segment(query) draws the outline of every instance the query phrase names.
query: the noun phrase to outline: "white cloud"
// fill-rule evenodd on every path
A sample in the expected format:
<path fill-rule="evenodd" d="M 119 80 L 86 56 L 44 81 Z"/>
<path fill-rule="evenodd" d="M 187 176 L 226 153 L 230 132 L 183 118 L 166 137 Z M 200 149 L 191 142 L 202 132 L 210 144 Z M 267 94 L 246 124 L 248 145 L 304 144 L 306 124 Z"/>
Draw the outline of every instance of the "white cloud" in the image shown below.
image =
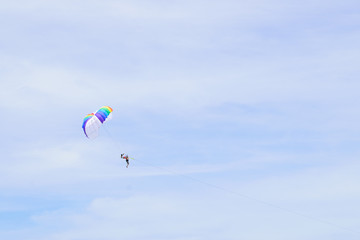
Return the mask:
<path fill-rule="evenodd" d="M 201 191 L 194 196 L 175 195 L 154 194 L 150 196 L 136 196 L 120 199 L 106 197 L 94 199 L 84 211 L 70 213 L 58 212 L 35 216 L 34 220 L 39 224 L 51 225 L 55 223 L 66 226 L 63 230 L 51 235 L 48 239 L 116 239 L 120 237 L 124 239 L 136 239 L 140 238 L 155 239 L 163 238 L 172 239 L 217 239 L 222 236 L 228 239 L 236 239 L 240 236 L 249 239 L 256 239 L 266 237 L 270 239 L 287 239 L 290 233 L 294 239 L 313 239 L 338 235 L 355 239 L 356 235 L 350 231 L 321 222 L 321 218 L 310 219 L 299 214 L 290 213 L 279 209 L 234 197 L 224 193 L 201 194 Z M 355 227 L 354 222 L 348 222 L 351 227 Z M 306 206 L 312 209 L 317 206 Z"/>
<path fill-rule="evenodd" d="M 4 155 L 1 160 L 0 187 L 5 195 L 65 198 L 74 200 L 75 207 L 49 200 L 56 207 L 45 207 L 33 215 L 34 226 L 14 232 L 0 232 L 3 239 L 25 238 L 42 239 L 177 239 L 181 240 L 210 239 L 355 239 L 349 232 L 272 208 L 263 204 L 219 191 L 215 186 L 244 194 L 353 229 L 358 229 L 357 153 L 356 149 L 359 114 L 355 104 L 358 99 L 358 53 L 355 10 L 358 3 L 354 1 L 264 1 L 142 1 L 37 1 L 8 1 L 1 4 L 3 37 L 0 44 L 4 53 L 0 58 L 0 108 L 5 117 L 2 124 Z M 147 131 L 128 136 L 120 131 L 121 139 L 133 138 L 112 149 L 106 138 L 93 142 L 76 140 L 81 133 L 81 120 L 84 115 L 105 104 L 114 107 L 117 118 L 136 122 L 124 132 L 143 127 Z M 144 162 L 134 160 L 128 170 L 118 155 L 116 147 L 148 156 Z M 196 161 L 163 159 L 154 162 L 155 168 L 144 165 L 160 156 L 174 156 L 180 145 Z M 0 202 L 0 211 L 26 210 L 34 202 L 24 203 L 19 200 L 13 204 L 6 200 Z M 212 150 L 225 150 L 228 158 L 218 164 L 211 164 L 215 159 Z M 163 141 L 151 150 L 158 138 Z M 161 129 L 161 133 L 150 132 L 154 129 Z M 201 184 L 196 178 L 210 184 Z"/>
<path fill-rule="evenodd" d="M 22 57 L 27 60 L 12 59 L 7 56 L 3 56 L 2 65 L 11 69 L 11 73 L 4 76 L 1 89 L 17 88 L 16 92 L 4 91 L 0 100 L 3 106 L 11 102 L 15 106 L 45 105 L 45 99 L 56 105 L 95 105 L 99 101 L 105 101 L 124 107 L 129 111 L 136 108 L 146 108 L 154 111 L 195 112 L 204 107 L 224 104 L 230 102 L 242 104 L 253 104 L 275 102 L 308 101 L 334 102 L 344 99 L 351 102 L 356 96 L 357 83 L 353 81 L 339 82 L 339 78 L 349 77 L 351 72 L 356 72 L 356 66 L 349 63 L 357 60 L 356 46 L 347 44 L 359 37 L 351 31 L 339 35 L 306 31 L 307 26 L 291 30 L 299 32 L 297 37 L 273 38 L 256 29 L 250 28 L 223 34 L 223 18 L 231 27 L 234 23 L 238 28 L 241 21 L 234 22 L 228 18 L 230 16 L 235 19 L 244 14 L 262 26 L 264 22 L 264 15 L 270 18 L 291 18 L 294 11 L 315 11 L 324 1 L 308 2 L 300 4 L 261 1 L 251 2 L 247 1 L 218 3 L 201 1 L 168 3 L 160 2 L 145 3 L 140 1 L 133 3 L 114 1 L 99 2 L 95 1 L 85 4 L 80 1 L 57 2 L 37 1 L 30 5 L 21 2 L 4 4 L 3 9 L 15 11 L 19 8 L 30 13 L 35 9 L 48 9 L 62 12 L 64 22 L 66 16 L 71 15 L 70 19 L 82 14 L 107 16 L 111 12 L 118 12 L 119 17 L 127 14 L 145 24 L 160 21 L 171 21 L 178 18 L 182 21 L 194 22 L 199 21 L 209 27 L 213 27 L 213 22 L 222 22 L 213 32 L 206 31 L 195 37 L 197 30 L 180 31 L 180 36 L 166 33 L 174 26 L 153 26 L 143 29 L 144 34 L 120 37 L 116 35 L 117 40 L 127 38 L 125 42 L 109 44 L 108 39 L 115 37 L 107 35 L 100 39 L 83 43 L 81 36 L 75 36 L 70 39 L 77 44 L 59 49 L 70 53 L 87 44 L 92 57 L 101 44 L 100 52 L 106 52 L 131 46 L 123 57 L 137 65 L 139 75 L 129 75 L 125 73 L 107 74 L 108 69 L 87 69 L 86 73 L 78 68 L 64 65 L 57 67 L 51 64 L 45 64 L 33 57 Z M 108 56 L 108 65 L 112 62 L 127 62 L 120 56 Z M 324 10 L 335 9 L 339 6 L 353 3 L 349 0 L 346 4 L 334 2 Z M 277 21 L 274 30 L 288 30 Z M 88 37 L 94 35 L 87 30 L 81 33 Z M 177 57 L 169 57 L 168 50 L 172 50 Z M 102 28 L 91 23 L 82 26 Z M 50 38 L 52 43 L 59 40 Z M 99 32 L 110 33 L 106 29 Z M 163 46 L 156 50 L 154 46 Z M 57 50 L 50 48 L 50 53 Z M 249 54 L 247 49 L 254 49 Z M 77 11 L 84 8 L 88 11 Z M 108 23 L 113 21 L 105 18 Z M 182 25 L 175 21 L 176 26 Z M 228 50 L 225 45 L 231 45 Z M 196 54 L 199 48 L 203 50 Z M 243 24 L 247 26 L 248 20 Z M 182 55 L 185 49 L 186 55 Z M 36 37 L 34 43 L 38 42 Z"/>
<path fill-rule="evenodd" d="M 342 163 L 338 163 L 331 166 L 321 166 L 309 168 L 298 172 L 290 169 L 288 174 L 283 171 L 281 176 L 273 176 L 266 178 L 257 180 L 251 183 L 245 183 L 241 188 L 253 195 L 258 195 L 260 199 L 271 201 L 288 202 L 288 201 L 299 202 L 315 201 L 320 202 L 338 202 L 339 200 L 352 201 L 351 199 L 358 199 L 360 196 L 360 192 L 355 184 L 359 181 L 359 177 L 356 174 L 360 167 L 358 163 L 354 160 L 346 163 L 344 158 Z"/>
<path fill-rule="evenodd" d="M 174 165 L 170 163 L 165 167 L 152 163 L 147 159 L 139 159 L 135 155 L 135 160 L 131 160 L 130 170 L 125 168 L 125 163 L 120 157 L 120 153 L 115 145 L 114 140 L 106 140 L 101 138 L 94 141 L 85 140 L 77 142 L 73 141 L 64 143 L 42 147 L 37 146 L 38 142 L 26 147 L 22 146 L 17 146 L 23 150 L 17 153 L 12 153 L 9 157 L 10 161 L 4 158 L 1 162 L 2 167 L 0 171 L 2 176 L 2 180 L 0 184 L 0 188 L 16 192 L 19 191 L 26 191 L 31 195 L 32 190 L 36 194 L 39 190 L 53 194 L 62 195 L 74 194 L 74 188 L 69 188 L 69 185 L 78 186 L 82 186 L 84 192 L 88 192 L 90 188 L 93 194 L 102 193 L 105 186 L 111 187 L 117 184 L 122 179 L 127 182 L 131 182 L 131 179 L 135 179 L 160 176 L 185 176 L 189 174 L 204 173 L 212 173 L 226 171 L 235 167 L 241 168 L 238 163 L 222 164 L 205 164 L 179 165 Z M 96 187 L 89 186 L 97 183 L 101 183 Z M 131 150 L 132 145 L 125 148 Z M 243 168 L 249 168 L 248 164 Z M 120 143 L 123 146 L 127 145 Z"/>
<path fill-rule="evenodd" d="M 9 58 L 10 61 L 3 57 L 2 65 L 6 68 L 13 68 L 10 72 L 4 75 L 1 83 L 1 107 L 5 108 L 16 109 L 20 111 L 31 111 L 40 108 L 47 109 L 47 112 L 60 107 L 79 106 L 84 106 L 85 102 L 95 101 L 94 96 L 96 96 L 96 89 L 91 88 L 91 83 L 90 76 L 85 76 L 74 71 L 58 68 L 45 66 L 18 59 Z"/>

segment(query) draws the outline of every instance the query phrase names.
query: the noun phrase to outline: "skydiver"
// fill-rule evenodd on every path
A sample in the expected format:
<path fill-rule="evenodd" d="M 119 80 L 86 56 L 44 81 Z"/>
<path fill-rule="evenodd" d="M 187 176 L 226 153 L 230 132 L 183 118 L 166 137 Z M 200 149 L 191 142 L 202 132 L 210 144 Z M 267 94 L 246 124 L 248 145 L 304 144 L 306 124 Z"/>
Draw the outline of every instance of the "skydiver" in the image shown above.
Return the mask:
<path fill-rule="evenodd" d="M 121 156 L 121 158 L 125 159 L 127 164 L 126 167 L 127 169 L 129 165 L 129 159 L 128 155 L 125 155 L 125 153 L 122 153 Z"/>

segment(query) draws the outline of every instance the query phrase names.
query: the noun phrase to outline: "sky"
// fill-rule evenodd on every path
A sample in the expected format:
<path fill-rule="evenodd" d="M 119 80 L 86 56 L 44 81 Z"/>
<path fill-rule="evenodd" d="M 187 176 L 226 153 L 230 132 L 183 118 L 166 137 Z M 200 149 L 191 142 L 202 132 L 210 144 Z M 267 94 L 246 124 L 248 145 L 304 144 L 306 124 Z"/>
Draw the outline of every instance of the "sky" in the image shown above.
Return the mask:
<path fill-rule="evenodd" d="M 360 238 L 360 161 L 360 111 L 359 107 L 360 3 L 354 0 L 333 1 L 329 0 L 226 0 L 222 1 L 186 0 L 178 1 L 144 0 L 58 0 L 8 1 L 0 0 L 0 112 L 1 116 L 0 201 L 0 238 L 10 240 L 218 240 L 289 240 L 354 240 Z M 84 116 L 103 106 L 111 106 L 114 110 L 112 119 L 103 125 L 98 138 L 91 140 L 86 138 L 81 127 Z M 128 169 L 119 155 L 124 152 L 133 158 Z"/>

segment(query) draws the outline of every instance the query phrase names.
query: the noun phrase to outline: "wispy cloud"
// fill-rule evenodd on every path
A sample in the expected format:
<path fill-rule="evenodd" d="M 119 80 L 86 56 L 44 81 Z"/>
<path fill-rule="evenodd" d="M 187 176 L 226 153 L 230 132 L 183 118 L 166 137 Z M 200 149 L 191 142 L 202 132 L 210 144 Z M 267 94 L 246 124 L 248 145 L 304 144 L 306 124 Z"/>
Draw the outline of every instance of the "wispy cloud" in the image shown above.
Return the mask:
<path fill-rule="evenodd" d="M 0 98 L 2 145 L 0 177 L 2 223 L 7 219 L 17 219 L 0 228 L 1 238 L 6 239 L 155 239 L 290 239 L 355 239 L 351 232 L 297 216 L 239 196 L 243 194 L 352 229 L 357 229 L 359 191 L 356 187 L 360 113 L 357 108 L 359 84 L 357 80 L 359 45 L 357 2 L 353 0 L 339 1 L 243 1 L 226 0 L 221 2 L 197 1 L 52 1 L 38 0 L 30 2 L 21 0 L 1 3 L 0 76 Z M 107 124 L 96 141 L 89 141 L 83 136 L 81 125 L 83 117 L 104 104 L 114 107 L 114 119 Z M 128 170 L 119 155 L 124 151 L 135 157 Z"/>

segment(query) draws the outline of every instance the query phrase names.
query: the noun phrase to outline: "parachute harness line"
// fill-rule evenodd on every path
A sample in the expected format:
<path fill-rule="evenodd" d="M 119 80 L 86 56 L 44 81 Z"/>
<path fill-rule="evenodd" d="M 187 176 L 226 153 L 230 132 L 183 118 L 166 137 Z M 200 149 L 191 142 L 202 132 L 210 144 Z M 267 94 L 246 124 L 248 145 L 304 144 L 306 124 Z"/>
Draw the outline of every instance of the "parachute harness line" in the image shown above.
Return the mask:
<path fill-rule="evenodd" d="M 212 188 L 220 190 L 227 193 L 259 203 L 281 211 L 289 213 L 304 218 L 317 222 L 330 226 L 349 232 L 356 235 L 360 236 L 360 232 L 326 220 L 309 215 L 301 213 L 302 212 L 295 211 L 289 208 L 283 207 L 276 204 L 265 201 L 257 198 L 228 189 L 211 183 L 206 182 L 197 178 L 174 171 L 166 168 L 151 164 L 147 162 L 140 160 L 136 157 L 136 161 L 148 166 L 167 172 L 174 175 L 180 176 L 187 179 L 197 182 Z M 109 132 L 109 134 L 114 142 L 117 143 L 112 137 Z"/>
<path fill-rule="evenodd" d="M 360 236 L 360 232 L 347 227 L 316 217 L 310 215 L 304 214 L 300 212 L 292 210 L 292 209 L 280 206 L 254 197 L 237 192 L 217 185 L 210 183 L 204 181 L 175 171 L 170 170 L 166 168 L 147 163 L 138 159 L 136 159 L 136 161 L 152 167 L 181 177 L 186 178 L 195 182 L 197 182 L 212 188 L 220 190 L 236 196 L 257 202 L 263 205 L 264 205 L 283 211 L 281 212 L 286 212 L 304 218 L 337 228 L 354 234 Z"/>
<path fill-rule="evenodd" d="M 223 191 L 237 196 L 243 198 L 251 200 L 270 207 L 295 215 L 314 221 L 344 230 L 360 236 L 360 232 L 334 223 L 326 220 L 309 215 L 301 213 L 297 211 L 268 202 L 260 199 L 225 188 L 211 183 L 206 182 L 197 178 L 192 177 L 166 168 L 154 165 L 136 158 L 136 161 L 160 170 L 166 172 L 200 183 L 209 187 Z M 95 113 L 89 114 L 84 118 L 83 126 L 84 132 L 87 137 L 91 139 L 97 137 L 99 128 L 106 120 L 111 119 L 112 114 L 112 110 L 109 106 L 103 107 Z M 121 149 L 120 145 L 114 138 L 110 132 L 106 128 L 104 128 L 108 135 L 116 146 Z M 129 158 L 134 159 L 135 158 Z"/>
<path fill-rule="evenodd" d="M 192 181 L 197 182 L 212 188 L 226 192 L 235 196 L 247 199 L 278 210 L 304 218 L 324 224 L 330 226 L 349 232 L 356 235 L 360 236 L 360 232 L 326 220 L 292 210 L 292 209 L 280 206 L 276 204 L 265 201 L 248 195 L 244 194 L 210 183 L 204 181 L 200 179 L 184 174 L 162 167 L 140 160 L 136 157 L 136 161 L 148 166 L 158 169 L 162 171 L 188 179 Z M 112 136 L 109 131 L 106 130 L 112 140 L 115 144 L 119 144 Z"/>

